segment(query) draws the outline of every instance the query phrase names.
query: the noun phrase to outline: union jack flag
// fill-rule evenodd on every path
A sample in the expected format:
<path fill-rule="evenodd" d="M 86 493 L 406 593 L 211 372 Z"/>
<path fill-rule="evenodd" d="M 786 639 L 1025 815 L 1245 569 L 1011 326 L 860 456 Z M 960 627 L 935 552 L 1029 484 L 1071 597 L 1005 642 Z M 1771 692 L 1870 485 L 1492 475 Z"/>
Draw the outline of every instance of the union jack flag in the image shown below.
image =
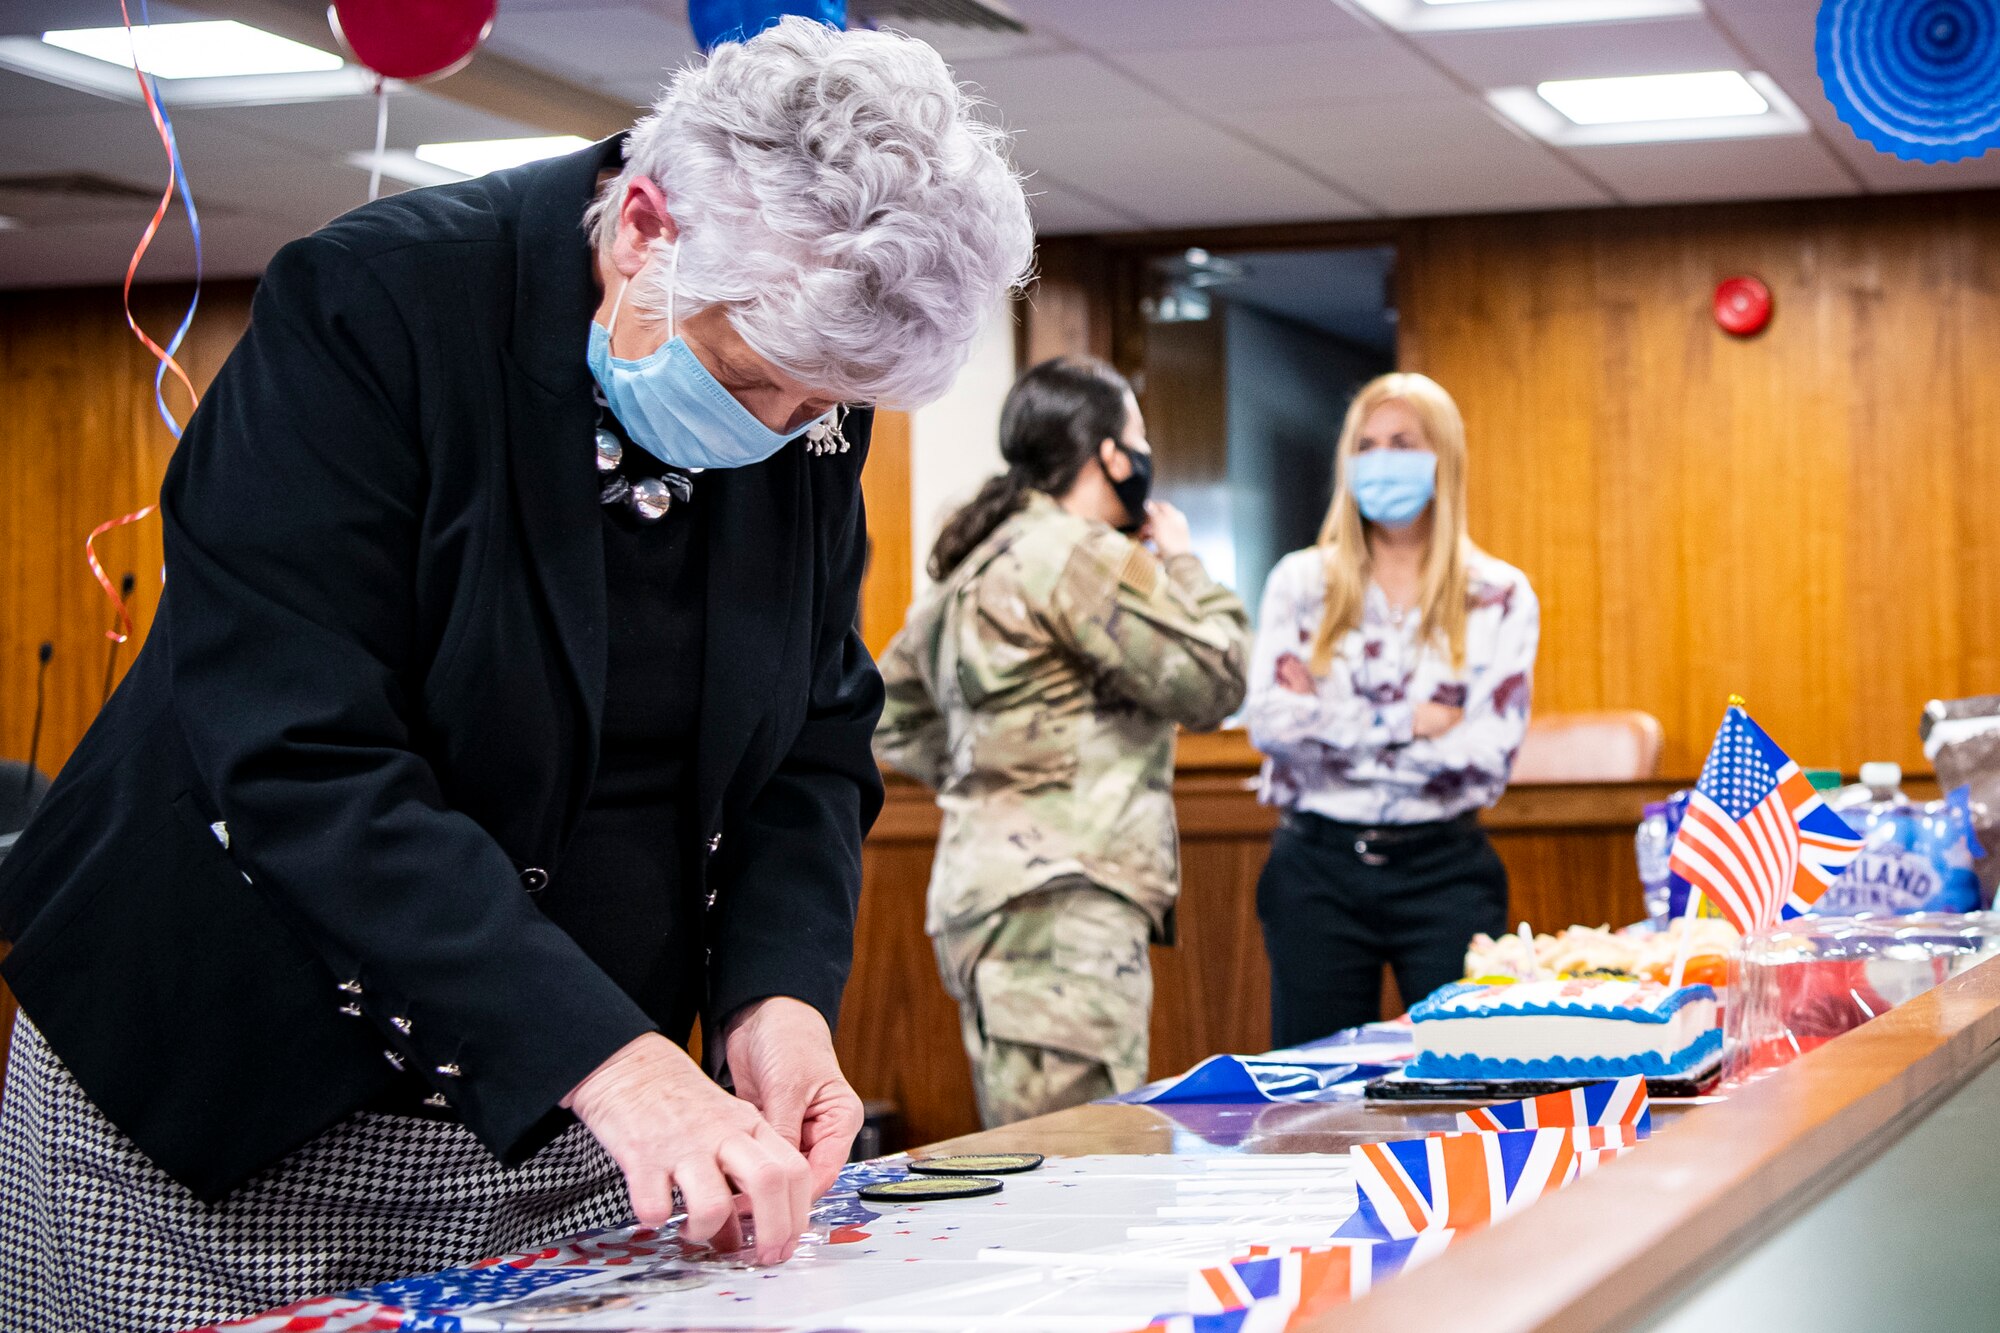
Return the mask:
<path fill-rule="evenodd" d="M 1440 1254 L 1453 1238 L 1451 1231 L 1435 1231 L 1407 1240 L 1338 1239 L 1310 1246 L 1278 1247 L 1255 1246 L 1228 1264 L 1199 1270 L 1191 1281 L 1189 1311 L 1200 1315 L 1249 1308 L 1263 1302 L 1281 1303 L 1293 1318 L 1302 1321 L 1366 1293 L 1375 1284 Z"/>
<path fill-rule="evenodd" d="M 1359 1211 L 1342 1229 L 1342 1235 L 1405 1239 L 1440 1229 L 1467 1231 L 1510 1216 L 1637 1144 L 1637 1135 L 1620 1125 L 1485 1133 L 1438 1134 L 1422 1139 L 1360 1145 L 1350 1150 L 1359 1196 Z"/>
<path fill-rule="evenodd" d="M 1727 710 L 1672 846 L 1669 867 L 1673 878 L 1705 895 L 1742 934 L 1773 925 L 1780 917 L 1804 914 L 1824 893 L 1863 845 L 1844 820 L 1823 803 L 1799 768 L 1740 707 L 1733 704 Z"/>
<path fill-rule="evenodd" d="M 1651 1132 L 1650 1106 L 1644 1077 L 1635 1075 L 1620 1079 L 1460 1113 L 1456 1118 L 1459 1130 L 1499 1132 L 1549 1128 L 1610 1127 L 1625 1129 L 1633 1139 L 1645 1139 Z"/>

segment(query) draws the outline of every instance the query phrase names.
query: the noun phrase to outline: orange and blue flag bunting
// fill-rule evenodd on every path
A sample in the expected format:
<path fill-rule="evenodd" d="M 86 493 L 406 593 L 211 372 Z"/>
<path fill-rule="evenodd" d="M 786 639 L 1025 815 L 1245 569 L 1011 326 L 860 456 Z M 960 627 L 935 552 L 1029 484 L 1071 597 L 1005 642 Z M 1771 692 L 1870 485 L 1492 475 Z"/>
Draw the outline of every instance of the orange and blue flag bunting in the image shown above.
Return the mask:
<path fill-rule="evenodd" d="M 1612 1081 L 1598 1082 L 1579 1088 L 1463 1112 L 1457 1116 L 1458 1130 L 1472 1132 L 1501 1132 L 1549 1128 L 1616 1127 L 1628 1130 L 1635 1139 L 1647 1139 L 1651 1129 L 1650 1106 L 1644 1076 L 1634 1075 Z"/>
<path fill-rule="evenodd" d="M 1583 1127 L 1483 1133 L 1438 1134 L 1424 1139 L 1367 1144 L 1351 1149 L 1360 1209 L 1339 1234 L 1402 1240 L 1437 1229 L 1471 1230 L 1508 1217 L 1633 1146 L 1638 1136 L 1622 1127 Z"/>
<path fill-rule="evenodd" d="M 1334 1240 L 1309 1246 L 1255 1247 L 1224 1265 L 1200 1269 L 1191 1282 L 1189 1305 L 1191 1313 L 1206 1314 L 1246 1308 L 1267 1301 L 1284 1302 L 1298 1315 L 1313 1314 L 1358 1297 L 1383 1280 L 1436 1256 L 1451 1242 L 1453 1232 L 1437 1231 L 1402 1241 Z"/>

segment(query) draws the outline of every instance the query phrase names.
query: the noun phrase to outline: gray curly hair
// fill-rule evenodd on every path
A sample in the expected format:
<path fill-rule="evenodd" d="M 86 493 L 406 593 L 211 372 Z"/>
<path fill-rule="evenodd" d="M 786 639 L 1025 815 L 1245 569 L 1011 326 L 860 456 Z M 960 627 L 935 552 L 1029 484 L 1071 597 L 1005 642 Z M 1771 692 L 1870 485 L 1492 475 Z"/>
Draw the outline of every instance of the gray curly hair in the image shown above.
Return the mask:
<path fill-rule="evenodd" d="M 1027 279 L 1034 237 L 1020 177 L 1006 159 L 1006 133 L 974 118 L 978 100 L 957 84 L 937 52 L 919 40 L 880 31 L 840 31 L 796 16 L 680 70 L 627 139 L 623 172 L 603 190 L 585 220 L 602 247 L 616 237 L 618 205 L 634 175 L 659 184 L 679 231 L 677 314 L 723 303 L 736 330 L 755 351 L 799 380 L 851 400 L 915 406 L 939 397 L 959 373 L 983 324 L 1003 295 Z M 628 300 L 646 316 L 661 321 L 667 314 L 669 264 L 650 263 L 633 282 Z"/>

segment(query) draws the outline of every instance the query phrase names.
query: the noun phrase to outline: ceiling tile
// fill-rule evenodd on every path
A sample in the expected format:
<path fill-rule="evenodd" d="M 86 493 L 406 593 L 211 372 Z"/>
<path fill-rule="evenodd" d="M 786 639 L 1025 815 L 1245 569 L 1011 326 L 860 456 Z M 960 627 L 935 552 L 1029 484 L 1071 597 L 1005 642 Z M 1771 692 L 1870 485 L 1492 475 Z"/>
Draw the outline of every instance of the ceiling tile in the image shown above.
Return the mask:
<path fill-rule="evenodd" d="M 0 117 L 94 111 L 114 104 L 103 98 L 11 70 L 0 69 Z M 1 133 L 0 139 L 13 136 Z"/>
<path fill-rule="evenodd" d="M 1633 204 L 1644 204 L 1837 195 L 1857 192 L 1851 178 L 1822 143 L 1812 136 L 1794 135 L 1774 138 L 1669 142 L 1570 148 L 1563 151 Z"/>
<path fill-rule="evenodd" d="M 649 87 L 655 90 L 674 70 L 699 53 L 686 21 L 648 7 L 629 4 L 532 9 L 510 6 L 501 11 L 487 44 L 497 53 L 560 77 L 597 89 Z"/>
<path fill-rule="evenodd" d="M 1119 66 L 1190 108 L 1314 105 L 1364 99 L 1450 96 L 1459 90 L 1450 80 L 1398 39 L 1382 36 L 1282 44 L 1132 52 L 1118 57 Z"/>
<path fill-rule="evenodd" d="M 182 118 L 225 127 L 276 144 L 310 150 L 335 161 L 352 152 L 373 149 L 377 111 L 371 98 L 350 98 L 327 102 L 263 107 L 222 108 L 183 114 Z M 386 141 L 389 148 L 413 149 L 422 143 L 544 135 L 545 128 L 495 116 L 443 98 L 418 92 L 405 92 L 390 97 Z"/>
<path fill-rule="evenodd" d="M 882 20 L 873 26 L 914 37 L 933 47 L 947 62 L 955 65 L 958 61 L 1003 58 L 1071 49 L 1070 43 L 1058 33 L 1045 28 L 1034 28 L 1020 33 L 916 21 L 899 17 Z"/>
<path fill-rule="evenodd" d="M 1016 156 L 1027 170 L 1045 169 L 1060 181 L 1074 182 L 1094 196 L 1153 225 L 1219 225 L 1270 221 L 1341 218 L 1365 215 L 1364 205 L 1300 170 L 1258 150 L 1255 146 L 1191 117 L 1176 115 L 1141 121 L 1101 121 L 1088 124 L 1044 127 L 1023 132 L 1016 140 Z"/>
<path fill-rule="evenodd" d="M 306 152 L 247 134 L 218 119 L 218 112 L 184 112 L 175 119 L 176 137 L 206 235 L 230 214 L 250 214 L 278 221 L 299 236 L 366 200 L 367 177 L 332 156 Z M 65 169 L 88 171 L 152 191 L 164 187 L 167 175 L 163 152 L 141 110 L 134 106 L 81 115 L 9 118 L 9 129 L 33 140 L 59 134 L 89 145 L 87 153 L 71 148 L 53 156 Z M 129 228 L 123 251 L 128 255 L 138 236 Z"/>
<path fill-rule="evenodd" d="M 37 35 L 47 30 L 111 26 L 120 23 L 117 5 L 106 0 L 0 0 L 0 36 Z M 150 15 L 155 22 L 180 22 L 214 17 L 165 3 L 150 4 Z M 132 10 L 136 19 L 139 7 L 134 3 Z"/>
<path fill-rule="evenodd" d="M 959 79 L 970 82 L 997 110 L 1000 123 L 1016 129 L 1058 125 L 1084 126 L 1098 120 L 1135 120 L 1174 115 L 1173 104 L 1088 53 L 1073 52 L 989 61 L 961 61 L 952 68 Z"/>
<path fill-rule="evenodd" d="M 1420 47 L 1477 89 L 1532 85 L 1544 80 L 1701 71 L 1742 67 L 1742 56 L 1726 36 L 1699 16 L 1668 19 L 1429 34 L 1413 37 Z"/>
<path fill-rule="evenodd" d="M 1122 211 L 1063 182 L 1045 172 L 1037 172 L 1026 183 L 1032 215 L 1038 236 L 1133 230 L 1147 225 L 1146 219 Z"/>
<path fill-rule="evenodd" d="M 1463 213 L 1614 203 L 1614 199 L 1554 153 L 1501 125 L 1469 97 L 1372 102 L 1311 109 L 1282 108 L 1227 113 L 1232 124 L 1388 213 L 1401 215 Z"/>
<path fill-rule="evenodd" d="M 137 236 L 134 228 L 121 222 L 85 224 L 0 232 L 0 289 L 115 284 L 121 282 Z M 297 233 L 284 223 L 258 217 L 229 215 L 204 220 L 204 272 L 210 279 L 259 275 L 275 251 Z M 164 229 L 147 256 L 139 278 L 144 282 L 183 280 L 194 276 L 192 247 L 184 229 Z"/>
<path fill-rule="evenodd" d="M 1233 44 L 1360 36 L 1374 33 L 1378 29 L 1341 7 L 1337 0 L 1255 0 L 1255 4 L 1212 0 L 1008 0 L 1009 6 L 1033 28 L 1048 28 L 1081 46 L 1107 52 L 1206 47 Z"/>

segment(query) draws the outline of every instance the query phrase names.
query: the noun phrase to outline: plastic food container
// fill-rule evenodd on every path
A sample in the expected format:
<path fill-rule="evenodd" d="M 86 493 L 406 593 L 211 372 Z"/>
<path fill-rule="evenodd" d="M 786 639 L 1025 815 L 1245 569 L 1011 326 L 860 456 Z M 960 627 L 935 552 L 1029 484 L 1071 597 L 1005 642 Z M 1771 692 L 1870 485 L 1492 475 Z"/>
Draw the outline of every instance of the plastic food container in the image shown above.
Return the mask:
<path fill-rule="evenodd" d="M 1725 1085 L 1754 1079 L 2000 952 L 2000 912 L 1959 914 L 1919 914 L 1890 917 L 1801 917 L 1745 938 L 1741 952 L 1732 963 L 1725 1026 Z"/>

